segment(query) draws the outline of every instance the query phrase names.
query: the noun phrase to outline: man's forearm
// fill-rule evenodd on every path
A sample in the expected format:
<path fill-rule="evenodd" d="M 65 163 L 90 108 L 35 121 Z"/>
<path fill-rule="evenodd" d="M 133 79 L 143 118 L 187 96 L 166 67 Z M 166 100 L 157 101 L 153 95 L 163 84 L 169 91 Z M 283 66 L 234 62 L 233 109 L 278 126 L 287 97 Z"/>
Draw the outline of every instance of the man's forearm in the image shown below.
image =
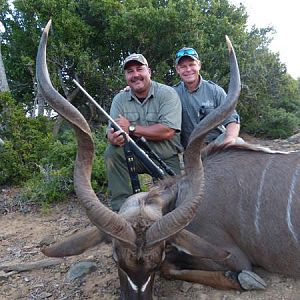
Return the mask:
<path fill-rule="evenodd" d="M 171 139 L 174 135 L 176 131 L 173 129 L 161 124 L 156 124 L 148 126 L 136 125 L 136 129 L 134 134 L 137 138 L 142 136 L 148 140 L 155 141 L 160 141 L 167 140 Z"/>
<path fill-rule="evenodd" d="M 234 123 L 229 123 L 226 127 L 226 137 L 231 137 L 235 138 L 238 137 L 240 129 L 240 124 L 238 123 L 232 122 Z"/>

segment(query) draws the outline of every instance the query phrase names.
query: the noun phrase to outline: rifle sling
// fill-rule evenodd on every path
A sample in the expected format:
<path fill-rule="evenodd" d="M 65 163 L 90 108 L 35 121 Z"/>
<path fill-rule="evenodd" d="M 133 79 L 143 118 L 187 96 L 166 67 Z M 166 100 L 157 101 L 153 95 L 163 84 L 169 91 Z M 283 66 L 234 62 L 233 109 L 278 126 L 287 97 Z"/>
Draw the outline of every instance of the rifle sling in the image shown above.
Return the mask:
<path fill-rule="evenodd" d="M 124 152 L 127 164 L 129 174 L 131 182 L 133 193 L 137 193 L 141 191 L 139 179 L 138 175 L 136 171 L 135 164 L 135 158 L 130 148 L 129 142 L 127 140 L 125 136 L 125 139 Z"/>

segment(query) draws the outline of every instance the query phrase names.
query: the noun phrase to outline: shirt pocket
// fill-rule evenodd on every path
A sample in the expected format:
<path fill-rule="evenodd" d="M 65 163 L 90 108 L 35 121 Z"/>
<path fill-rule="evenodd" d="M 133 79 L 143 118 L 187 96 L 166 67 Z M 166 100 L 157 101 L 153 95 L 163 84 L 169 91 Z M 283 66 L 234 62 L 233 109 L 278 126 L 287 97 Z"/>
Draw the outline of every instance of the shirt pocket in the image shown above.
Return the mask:
<path fill-rule="evenodd" d="M 215 108 L 213 105 L 204 105 L 200 107 L 199 114 L 199 119 L 201 120 L 206 116 L 212 112 Z"/>
<path fill-rule="evenodd" d="M 125 118 L 131 123 L 135 123 L 133 124 L 137 123 L 138 119 L 139 121 L 139 113 L 135 112 L 127 112 L 126 114 L 125 112 Z"/>
<path fill-rule="evenodd" d="M 149 112 L 148 114 L 147 112 L 146 119 L 147 123 L 150 125 L 156 124 L 159 123 L 158 120 L 158 115 L 157 113 Z"/>

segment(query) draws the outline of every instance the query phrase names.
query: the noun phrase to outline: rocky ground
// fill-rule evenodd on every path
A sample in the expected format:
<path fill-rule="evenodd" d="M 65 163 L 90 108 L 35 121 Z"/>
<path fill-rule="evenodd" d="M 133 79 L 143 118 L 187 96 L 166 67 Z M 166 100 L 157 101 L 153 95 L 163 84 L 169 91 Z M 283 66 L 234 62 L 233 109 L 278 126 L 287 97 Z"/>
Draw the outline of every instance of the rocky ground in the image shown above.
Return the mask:
<path fill-rule="evenodd" d="M 34 206 L 27 207 L 18 201 L 18 189 L 1 187 L 0 192 L 0 300 L 21 299 L 53 299 L 57 300 L 70 299 L 104 299 L 111 300 L 119 298 L 119 285 L 116 267 L 112 259 L 111 245 L 102 245 L 76 257 L 71 257 L 62 259 L 48 260 L 40 251 L 40 245 L 60 239 L 90 225 L 84 212 L 74 197 L 67 202 L 53 206 L 50 210 L 46 212 Z M 268 286 L 267 290 L 240 293 L 235 291 L 220 291 L 199 284 L 163 279 L 158 273 L 155 285 L 155 299 L 170 299 L 174 300 L 189 299 L 202 300 L 213 299 L 220 300 L 275 299 L 300 299 L 300 280 L 269 273 L 260 269 L 254 270 L 265 280 Z M 287 140 L 260 141 L 246 136 L 246 140 L 276 149 L 283 150 L 295 150 L 300 149 L 300 133 Z"/>

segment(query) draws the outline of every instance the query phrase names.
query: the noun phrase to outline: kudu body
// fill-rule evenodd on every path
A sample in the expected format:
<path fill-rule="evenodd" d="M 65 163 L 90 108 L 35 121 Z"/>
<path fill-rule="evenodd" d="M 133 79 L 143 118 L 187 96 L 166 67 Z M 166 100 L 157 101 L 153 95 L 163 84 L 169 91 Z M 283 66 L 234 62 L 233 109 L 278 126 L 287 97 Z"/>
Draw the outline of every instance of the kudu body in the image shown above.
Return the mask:
<path fill-rule="evenodd" d="M 39 89 L 49 104 L 74 126 L 78 143 L 78 151 L 75 164 L 74 179 L 75 190 L 90 220 L 95 226 L 54 245 L 43 249 L 44 254 L 50 256 L 60 256 L 77 255 L 110 237 L 113 244 L 113 257 L 118 267 L 122 299 L 152 299 L 152 290 L 155 271 L 160 269 L 166 277 L 192 281 L 210 285 L 219 288 L 248 289 L 264 287 L 264 283 L 255 273 L 251 272 L 252 265 L 259 265 L 271 271 L 292 275 L 299 275 L 300 265 L 299 241 L 300 237 L 299 204 L 299 153 L 277 154 L 254 151 L 251 146 L 211 147 L 201 153 L 204 138 L 209 131 L 223 121 L 236 105 L 240 90 L 239 70 L 231 43 L 227 40 L 229 51 L 231 75 L 226 103 L 202 120 L 192 134 L 185 155 L 185 175 L 170 182 L 163 183 L 146 193 L 139 193 L 128 198 L 117 215 L 99 202 L 90 184 L 91 169 L 94 147 L 89 127 L 82 115 L 53 88 L 49 76 L 46 63 L 46 44 L 50 25 L 49 21 L 42 35 L 37 56 L 37 76 Z"/>
<path fill-rule="evenodd" d="M 230 253 L 227 259 L 220 261 L 188 255 L 178 251 L 174 251 L 168 272 L 172 275 L 172 269 L 215 270 L 229 270 L 234 271 L 251 270 L 253 266 L 259 266 L 271 272 L 284 274 L 295 277 L 300 277 L 300 153 L 267 153 L 246 145 L 236 145 L 223 149 L 216 147 L 207 156 L 203 157 L 204 177 L 205 182 L 202 203 L 195 216 L 189 225 L 185 229 L 200 237 L 207 242 Z M 206 283 L 207 272 L 200 281 L 201 274 L 196 272 L 185 272 L 177 271 L 174 278 L 209 284 L 216 287 L 222 287 L 219 283 L 211 282 L 211 276 Z M 253 277 L 254 282 L 245 278 L 246 282 L 241 282 L 247 273 L 238 274 L 243 289 L 251 289 L 251 284 L 258 280 L 257 284 L 266 285 L 258 278 Z M 200 254 L 204 257 L 208 252 Z M 177 201 L 176 205 L 181 205 Z"/>

